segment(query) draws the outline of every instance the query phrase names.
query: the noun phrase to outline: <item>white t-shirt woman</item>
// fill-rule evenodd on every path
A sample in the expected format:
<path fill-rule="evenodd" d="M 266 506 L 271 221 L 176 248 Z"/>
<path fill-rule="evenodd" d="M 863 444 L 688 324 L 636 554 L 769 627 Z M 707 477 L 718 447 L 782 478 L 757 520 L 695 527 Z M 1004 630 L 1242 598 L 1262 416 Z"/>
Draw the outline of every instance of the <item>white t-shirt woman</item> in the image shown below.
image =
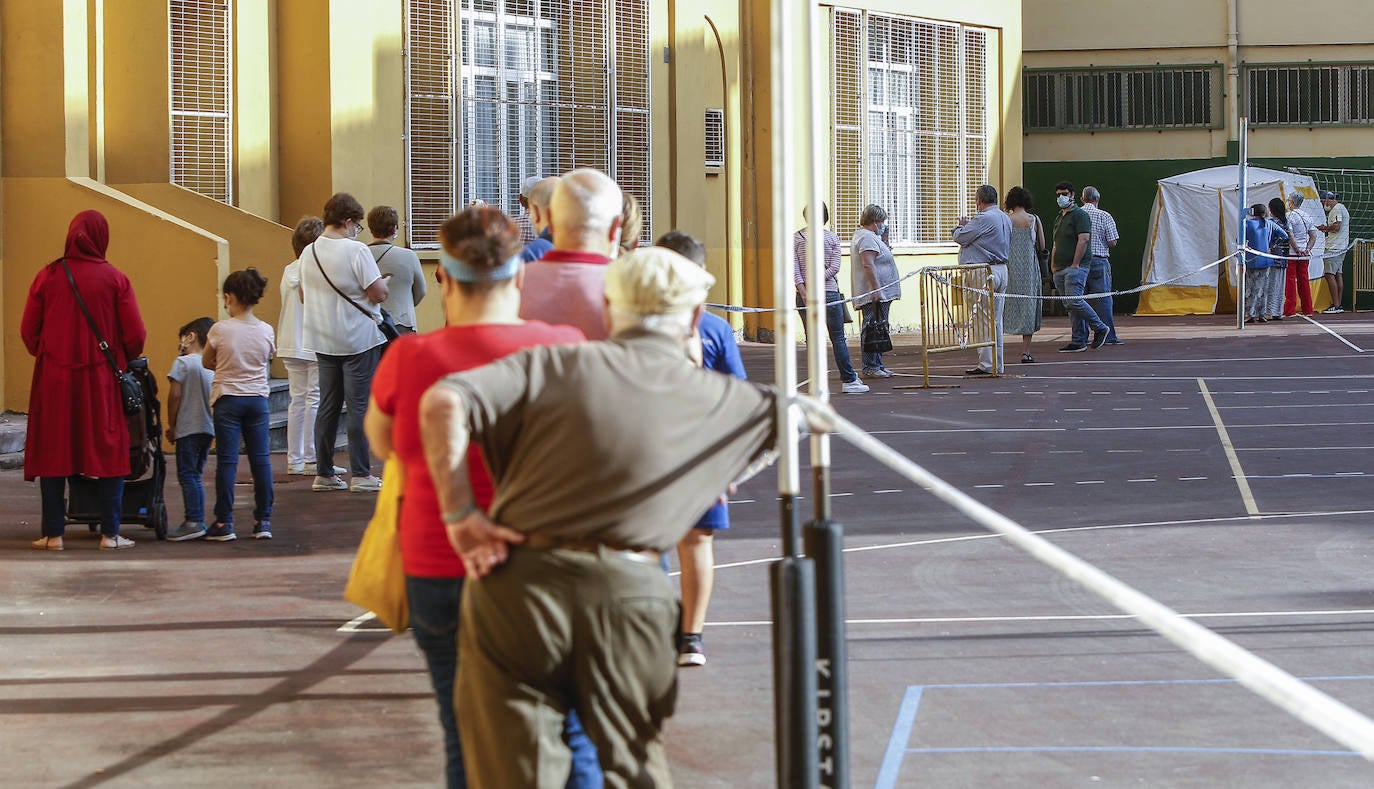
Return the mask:
<path fill-rule="evenodd" d="M 381 273 L 371 253 L 363 243 L 347 238 L 333 238 L 326 234 L 321 236 L 305 248 L 301 255 L 300 286 L 305 294 L 302 345 L 307 351 L 334 356 L 351 356 L 385 344 L 385 338 L 376 324 L 381 315 L 366 295 L 366 289 L 381 278 Z"/>

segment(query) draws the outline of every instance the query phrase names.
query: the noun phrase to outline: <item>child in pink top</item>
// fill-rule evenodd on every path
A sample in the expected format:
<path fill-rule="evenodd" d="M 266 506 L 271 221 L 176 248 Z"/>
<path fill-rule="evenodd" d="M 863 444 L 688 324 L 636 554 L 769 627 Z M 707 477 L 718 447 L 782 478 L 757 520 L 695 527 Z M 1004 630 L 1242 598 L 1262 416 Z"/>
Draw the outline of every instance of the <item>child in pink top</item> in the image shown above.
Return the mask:
<path fill-rule="evenodd" d="M 233 527 L 234 488 L 241 440 L 245 444 L 253 479 L 255 498 L 253 535 L 257 539 L 271 539 L 270 520 L 273 501 L 273 478 L 269 450 L 268 366 L 276 350 L 273 328 L 253 315 L 253 309 L 265 291 L 267 280 L 254 268 L 231 273 L 223 283 L 224 303 L 230 317 L 217 323 L 210 329 L 203 357 L 204 366 L 214 371 L 211 396 L 217 451 L 215 523 L 207 531 L 205 539 L 212 541 L 230 541 L 236 539 Z"/>

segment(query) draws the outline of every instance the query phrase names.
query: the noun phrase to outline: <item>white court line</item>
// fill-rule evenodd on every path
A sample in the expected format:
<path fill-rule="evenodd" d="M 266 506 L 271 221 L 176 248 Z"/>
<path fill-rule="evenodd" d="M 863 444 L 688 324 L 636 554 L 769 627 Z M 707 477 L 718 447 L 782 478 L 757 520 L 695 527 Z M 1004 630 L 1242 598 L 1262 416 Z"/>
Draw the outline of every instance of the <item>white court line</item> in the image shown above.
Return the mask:
<path fill-rule="evenodd" d="M 1247 448 L 1237 448 L 1237 452 L 1244 451 L 1314 451 L 1337 450 L 1374 450 L 1374 446 L 1322 446 L 1318 447 L 1269 447 Z"/>
<path fill-rule="evenodd" d="M 1138 478 L 1136 479 L 1128 479 L 1127 482 L 1130 483 L 1152 483 L 1157 482 L 1157 478 Z"/>
<path fill-rule="evenodd" d="M 874 494 L 882 494 L 899 493 L 903 491 L 899 489 L 886 489 L 884 490 L 876 490 L 871 492 Z"/>
<path fill-rule="evenodd" d="M 1244 429 L 1258 429 L 1332 427 L 1348 427 L 1374 425 L 1372 421 L 1355 421 L 1353 422 L 1316 423 L 1279 423 L 1228 425 L 1231 430 Z M 1080 427 L 1075 429 L 1081 431 L 1149 430 L 1170 430 L 1213 429 L 1214 425 L 1157 425 L 1151 426 Z M 920 431 L 887 431 L 891 432 L 922 432 Z M 1010 430 L 1016 428 L 1006 428 Z"/>
<path fill-rule="evenodd" d="M 1203 398 L 1212 416 L 1215 426 L 1247 511 L 1251 515 L 1258 515 L 1259 511 L 1226 427 L 1222 420 L 1215 403 L 1204 379 L 1199 377 L 1197 383 Z"/>
<path fill-rule="evenodd" d="M 978 623 L 1051 622 L 1130 620 L 1137 618 L 1128 614 L 1105 614 L 1095 615 L 1065 614 L 1058 615 L 990 616 L 958 617 L 910 617 L 886 618 L 846 619 L 846 625 L 937 624 Z M 1180 613 L 1183 617 L 1191 619 L 1239 618 L 1283 618 L 1336 616 L 1341 617 L 1374 614 L 1374 609 L 1323 609 L 1306 611 L 1240 611 Z M 738 620 L 740 621 L 707 622 L 710 627 L 745 627 L 771 625 L 772 620 Z"/>
<path fill-rule="evenodd" d="M 1364 353 L 1365 351 L 1325 325 L 1305 315 L 1301 315 L 1303 319 L 1326 332 L 1354 350 L 1360 353 Z"/>
<path fill-rule="evenodd" d="M 359 632 L 376 632 L 377 628 L 362 628 L 361 626 L 376 619 L 377 618 L 375 613 L 368 611 L 339 627 L 336 632 L 350 633 Z"/>
<path fill-rule="evenodd" d="M 1374 509 L 1271 514 L 1254 516 L 1235 516 L 1112 524 L 1033 530 L 1035 534 L 1046 535 L 1122 529 L 1193 525 L 1240 522 L 1251 523 L 1272 520 L 1283 520 L 1324 516 L 1373 515 Z M 861 546 L 845 547 L 842 553 L 857 553 L 913 547 L 1003 538 L 997 533 L 977 533 L 973 534 Z M 714 565 L 715 570 L 770 564 L 779 560 L 776 555 L 764 558 L 752 559 Z"/>
<path fill-rule="evenodd" d="M 1219 410 L 1258 409 L 1291 408 L 1298 408 L 1307 409 L 1315 407 L 1369 408 L 1374 408 L 1374 404 L 1368 403 L 1335 404 L 1323 403 L 1281 403 L 1279 404 L 1249 405 L 1217 406 Z"/>

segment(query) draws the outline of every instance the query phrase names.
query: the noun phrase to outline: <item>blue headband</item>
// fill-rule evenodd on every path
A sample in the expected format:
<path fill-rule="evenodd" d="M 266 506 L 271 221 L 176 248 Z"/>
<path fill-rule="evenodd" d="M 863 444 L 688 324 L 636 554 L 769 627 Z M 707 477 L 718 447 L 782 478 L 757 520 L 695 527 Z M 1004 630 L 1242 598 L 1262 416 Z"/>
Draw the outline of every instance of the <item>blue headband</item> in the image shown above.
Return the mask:
<path fill-rule="evenodd" d="M 494 268 L 481 268 L 475 267 L 453 256 L 441 249 L 440 254 L 440 262 L 446 274 L 455 281 L 464 282 L 488 282 L 506 280 L 513 278 L 519 270 L 523 261 L 519 254 L 514 255 L 499 266 Z"/>

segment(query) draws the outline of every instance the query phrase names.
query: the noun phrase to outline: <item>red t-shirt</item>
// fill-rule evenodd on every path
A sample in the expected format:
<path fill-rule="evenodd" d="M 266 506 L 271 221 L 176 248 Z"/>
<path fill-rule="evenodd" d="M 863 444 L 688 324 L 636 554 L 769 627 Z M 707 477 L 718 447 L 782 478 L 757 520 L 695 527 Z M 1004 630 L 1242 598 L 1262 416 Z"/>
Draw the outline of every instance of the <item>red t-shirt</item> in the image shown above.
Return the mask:
<path fill-rule="evenodd" d="M 489 324 L 449 327 L 425 334 L 404 336 L 392 343 L 373 376 L 370 394 L 381 411 L 393 418 L 392 435 L 393 450 L 404 465 L 405 477 L 399 527 L 403 564 L 406 575 L 435 578 L 450 578 L 464 575 L 463 565 L 448 541 L 435 490 L 425 460 L 419 429 L 418 405 L 424 391 L 447 374 L 479 367 L 522 349 L 535 346 L 579 343 L 586 339 L 580 331 L 570 326 L 551 326 L 536 320 L 519 324 Z M 476 504 L 487 509 L 494 495 L 494 487 L 480 454 L 474 445 L 467 452 L 470 478 Z"/>

